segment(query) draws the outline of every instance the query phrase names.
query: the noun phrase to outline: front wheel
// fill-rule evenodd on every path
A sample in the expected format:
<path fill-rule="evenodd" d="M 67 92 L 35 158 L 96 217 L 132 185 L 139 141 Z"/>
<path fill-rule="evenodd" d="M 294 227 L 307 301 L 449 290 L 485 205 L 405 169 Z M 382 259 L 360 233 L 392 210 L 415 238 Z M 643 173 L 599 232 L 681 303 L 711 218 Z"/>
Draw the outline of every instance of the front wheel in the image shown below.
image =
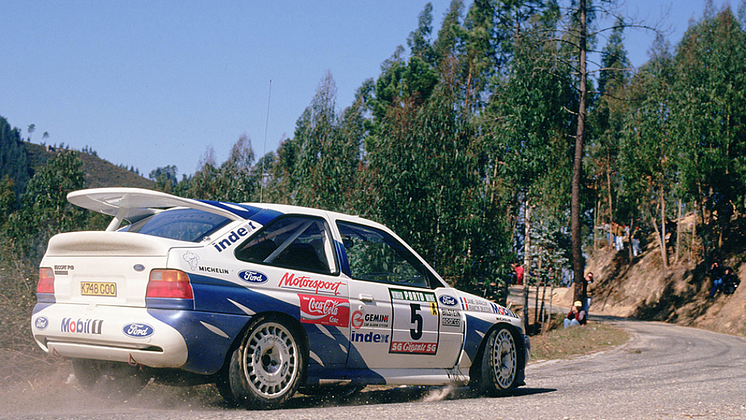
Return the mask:
<path fill-rule="evenodd" d="M 279 407 L 295 393 L 303 376 L 305 365 L 305 359 L 298 338 L 284 322 L 273 317 L 261 317 L 255 320 L 247 331 L 240 345 L 232 354 L 228 368 L 227 383 L 229 390 L 225 389 L 229 402 L 240 404 L 248 408 L 271 409 Z"/>
<path fill-rule="evenodd" d="M 489 334 L 482 356 L 479 377 L 477 383 L 479 391 L 484 394 L 492 396 L 504 394 L 509 390 L 517 386 L 518 368 L 518 353 L 515 338 L 509 329 L 505 327 L 498 327 Z"/>

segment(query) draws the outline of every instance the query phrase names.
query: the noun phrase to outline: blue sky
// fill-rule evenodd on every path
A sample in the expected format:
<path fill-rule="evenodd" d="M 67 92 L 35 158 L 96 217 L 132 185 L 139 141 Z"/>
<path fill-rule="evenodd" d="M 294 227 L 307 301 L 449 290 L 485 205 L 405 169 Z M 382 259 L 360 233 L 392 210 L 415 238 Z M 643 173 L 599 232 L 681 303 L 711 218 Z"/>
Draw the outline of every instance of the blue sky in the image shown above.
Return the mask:
<path fill-rule="evenodd" d="M 1 0 L 0 11 L 0 114 L 26 134 L 27 125 L 35 124 L 32 142 L 41 143 L 43 132 L 49 132 L 48 144 L 65 144 L 79 150 L 87 146 L 112 163 L 137 167 L 144 176 L 157 167 L 176 164 L 180 175 L 193 173 L 209 147 L 213 147 L 218 164 L 225 160 L 232 145 L 245 133 L 250 138 L 257 157 L 264 154 L 266 128 L 266 152 L 275 150 L 282 139 L 293 136 L 296 120 L 310 103 L 322 78 L 330 71 L 337 85 L 337 106 L 340 110 L 349 105 L 364 79 L 378 77 L 381 65 L 416 27 L 418 17 L 427 0 L 212 1 L 80 1 Z M 701 19 L 704 0 L 625 0 L 621 9 L 627 14 L 671 30 L 667 36 L 673 46 L 681 39 L 690 19 Z M 639 29 L 626 34 L 626 48 L 635 67 L 645 62 L 653 35 Z M 431 0 L 436 32 L 451 0 Z M 723 2 L 715 0 L 717 10 Z"/>

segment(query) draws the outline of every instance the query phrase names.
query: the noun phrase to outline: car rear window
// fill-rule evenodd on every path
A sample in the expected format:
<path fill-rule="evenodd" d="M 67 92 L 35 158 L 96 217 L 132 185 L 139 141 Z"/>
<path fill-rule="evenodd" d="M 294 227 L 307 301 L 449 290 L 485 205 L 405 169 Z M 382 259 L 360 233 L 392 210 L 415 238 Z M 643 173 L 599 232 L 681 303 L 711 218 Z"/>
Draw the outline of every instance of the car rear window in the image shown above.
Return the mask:
<path fill-rule="evenodd" d="M 136 222 L 120 230 L 128 232 L 138 233 L 171 239 L 192 242 L 199 242 L 212 233 L 221 228 L 231 221 L 228 218 L 204 211 L 193 209 L 178 209 L 165 211 Z"/>

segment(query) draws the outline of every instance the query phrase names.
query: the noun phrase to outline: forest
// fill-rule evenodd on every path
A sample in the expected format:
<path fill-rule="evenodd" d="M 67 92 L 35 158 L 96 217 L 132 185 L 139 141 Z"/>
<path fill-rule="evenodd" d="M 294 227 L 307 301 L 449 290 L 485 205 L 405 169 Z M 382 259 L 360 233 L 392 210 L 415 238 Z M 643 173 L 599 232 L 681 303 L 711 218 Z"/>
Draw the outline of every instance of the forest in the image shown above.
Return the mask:
<path fill-rule="evenodd" d="M 195 174 L 180 176 L 172 164 L 149 173 L 156 189 L 185 197 L 236 202 L 270 202 L 299 205 L 361 215 L 387 225 L 405 239 L 453 286 L 480 293 L 490 284 L 509 282 L 512 263 L 527 265 L 530 280 L 560 284 L 563 272 L 582 273 L 584 256 L 605 242 L 604 224 L 626 226 L 629 237 L 659 246 L 664 267 L 682 262 L 715 259 L 746 205 L 746 2 L 716 11 L 710 0 L 677 45 L 671 45 L 657 28 L 647 28 L 658 33 L 647 62 L 636 69 L 630 64 L 624 42 L 625 30 L 646 25 L 616 16 L 613 2 L 597 0 L 474 0 L 467 9 L 461 0 L 453 0 L 436 33 L 431 5 L 426 5 L 408 38 L 382 65 L 379 77 L 361 82 L 352 104 L 338 105 L 333 74 L 324 75 L 309 105 L 298 118 L 293 135 L 267 155 L 257 158 L 248 135 L 237 139 L 226 162 L 217 163 L 211 148 L 206 151 Z M 69 191 L 86 187 L 78 152 L 62 147 L 43 169 L 30 173 L 21 146 L 23 132 L 0 118 L 0 228 L 6 255 L 14 255 L 21 264 L 36 267 L 49 237 L 57 232 L 103 227 L 107 221 L 70 206 L 64 198 Z M 678 231 L 676 244 L 660 246 L 669 231 Z"/>

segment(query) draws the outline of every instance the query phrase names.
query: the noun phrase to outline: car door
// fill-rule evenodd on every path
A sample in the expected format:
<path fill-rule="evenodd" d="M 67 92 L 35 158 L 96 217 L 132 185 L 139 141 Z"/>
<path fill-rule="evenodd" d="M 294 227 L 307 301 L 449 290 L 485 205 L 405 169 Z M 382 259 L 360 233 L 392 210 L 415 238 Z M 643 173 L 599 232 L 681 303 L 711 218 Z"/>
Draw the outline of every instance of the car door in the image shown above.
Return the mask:
<path fill-rule="evenodd" d="M 397 238 L 383 229 L 359 223 L 338 220 L 336 224 L 342 239 L 344 251 L 342 269 L 352 279 L 348 282 L 351 308 L 349 368 L 449 368 L 455 366 L 462 342 L 461 325 L 442 328 L 439 302 L 433 286 L 440 285 L 424 263 Z"/>
<path fill-rule="evenodd" d="M 347 337 L 350 321 L 347 279 L 340 274 L 331 233 L 326 219 L 302 215 L 289 215 L 274 220 L 237 248 L 235 255 L 238 260 L 248 264 L 239 274 L 248 284 L 253 282 L 254 289 L 276 298 L 255 312 L 278 311 L 283 304 L 289 303 L 296 307 L 295 311 L 309 338 L 310 368 L 344 366 L 347 358 Z M 250 302 L 243 304 L 250 308 L 257 302 Z"/>

